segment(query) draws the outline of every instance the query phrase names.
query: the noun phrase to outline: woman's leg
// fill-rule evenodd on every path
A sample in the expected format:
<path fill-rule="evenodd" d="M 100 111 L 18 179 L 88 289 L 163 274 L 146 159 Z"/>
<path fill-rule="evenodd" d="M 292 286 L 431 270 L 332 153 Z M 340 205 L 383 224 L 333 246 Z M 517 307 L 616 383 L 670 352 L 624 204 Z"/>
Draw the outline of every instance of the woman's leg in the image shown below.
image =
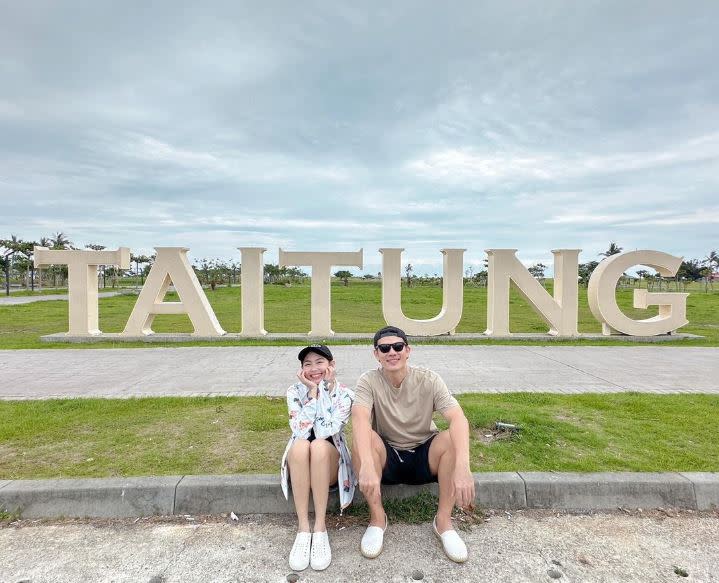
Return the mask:
<path fill-rule="evenodd" d="M 291 485 L 295 507 L 298 519 L 298 532 L 310 532 L 309 521 L 310 465 L 310 447 L 311 443 L 305 439 L 297 439 L 292 446 L 288 454 L 288 464 L 290 475 Z"/>
<path fill-rule="evenodd" d="M 339 452 L 331 441 L 324 439 L 315 439 L 310 445 L 310 467 L 312 492 L 315 515 L 315 520 L 313 532 L 321 532 L 326 531 L 325 517 L 330 485 L 336 483 L 338 475 Z"/>

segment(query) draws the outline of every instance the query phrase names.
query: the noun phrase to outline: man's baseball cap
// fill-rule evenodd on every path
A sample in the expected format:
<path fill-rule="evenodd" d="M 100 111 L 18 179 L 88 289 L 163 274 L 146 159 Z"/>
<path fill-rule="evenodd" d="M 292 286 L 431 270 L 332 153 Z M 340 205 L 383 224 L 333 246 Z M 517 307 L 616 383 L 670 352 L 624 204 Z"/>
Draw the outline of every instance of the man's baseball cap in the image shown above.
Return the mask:
<path fill-rule="evenodd" d="M 313 352 L 325 358 L 332 362 L 333 358 L 331 351 L 326 345 L 317 344 L 313 344 L 306 347 L 301 350 L 298 355 L 298 359 L 302 362 L 309 352 Z"/>
<path fill-rule="evenodd" d="M 374 347 L 376 348 L 380 339 L 389 336 L 393 336 L 400 337 L 405 343 L 409 344 L 406 335 L 404 331 L 396 327 L 392 326 L 387 326 L 382 328 L 376 332 L 373 339 Z"/>

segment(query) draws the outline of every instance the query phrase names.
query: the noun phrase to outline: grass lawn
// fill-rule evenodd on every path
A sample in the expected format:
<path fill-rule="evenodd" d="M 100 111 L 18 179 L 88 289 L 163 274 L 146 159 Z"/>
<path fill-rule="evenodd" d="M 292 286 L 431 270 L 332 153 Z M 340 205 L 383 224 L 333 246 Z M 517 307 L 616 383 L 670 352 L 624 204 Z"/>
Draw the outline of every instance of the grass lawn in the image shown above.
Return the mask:
<path fill-rule="evenodd" d="M 217 397 L 213 398 L 155 398 L 118 400 L 88 399 L 0 402 L 0 479 L 244 473 L 276 473 L 289 435 L 284 398 L 259 397 Z M 719 396 L 699 395 L 652 395 L 632 393 L 609 395 L 565 395 L 517 393 L 498 395 L 465 394 L 458 397 L 471 424 L 471 459 L 473 471 L 719 471 L 716 446 L 719 440 Z M 516 436 L 495 435 L 492 428 L 496 420 L 520 424 L 522 431 Z"/>
<path fill-rule="evenodd" d="M 0 306 L 0 349 L 33 348 L 105 348 L 115 346 L 163 346 L 155 343 L 46 344 L 39 341 L 42 335 L 66 331 L 68 324 L 67 301 L 47 301 L 15 306 Z M 336 332 L 372 332 L 384 324 L 381 307 L 381 284 L 377 281 L 353 281 L 348 288 L 338 283 L 332 285 L 332 307 L 333 327 Z M 270 332 L 307 332 L 310 328 L 310 285 L 283 286 L 267 285 L 265 289 L 265 311 L 266 329 Z M 690 324 L 680 331 L 703 335 L 703 340 L 675 340 L 671 345 L 719 346 L 719 291 L 705 293 L 698 289 L 687 298 L 687 313 Z M 432 318 L 441 310 L 442 288 L 417 286 L 403 289 L 402 302 L 405 315 L 412 318 Z M 229 332 L 241 331 L 240 287 L 205 291 L 222 327 Z M 465 287 L 463 317 L 457 330 L 461 333 L 482 333 L 486 328 L 486 288 Z M 100 328 L 105 332 L 121 332 L 136 300 L 132 294 L 100 299 Z M 511 331 L 516 332 L 547 332 L 547 326 L 513 289 L 510 299 Z M 192 327 L 187 316 L 162 315 L 155 318 L 155 332 L 192 332 Z M 588 308 L 586 289 L 580 288 L 579 331 L 598 333 L 602 330 Z M 618 290 L 618 305 L 632 318 L 646 318 L 656 314 L 656 310 L 637 310 L 632 307 L 633 290 Z M 590 340 L 557 341 L 561 344 L 629 344 L 621 340 Z M 277 344 L 284 342 L 230 340 L 208 345 Z M 482 340 L 473 341 L 480 343 L 502 343 L 518 341 Z M 209 344 L 196 341 L 169 346 Z M 444 342 L 440 337 L 427 342 Z M 283 343 L 296 344 L 296 340 Z"/>

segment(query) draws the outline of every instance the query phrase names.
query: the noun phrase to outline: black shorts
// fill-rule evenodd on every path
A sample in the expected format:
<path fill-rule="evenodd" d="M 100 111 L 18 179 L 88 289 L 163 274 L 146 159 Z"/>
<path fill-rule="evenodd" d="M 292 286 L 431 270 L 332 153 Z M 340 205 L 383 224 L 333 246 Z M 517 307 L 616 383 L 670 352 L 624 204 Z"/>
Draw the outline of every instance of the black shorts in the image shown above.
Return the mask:
<path fill-rule="evenodd" d="M 307 441 L 311 442 L 317 439 L 314 432 L 314 429 L 312 429 L 307 439 Z M 323 439 L 330 441 L 334 446 L 334 443 L 331 436 Z"/>
<path fill-rule="evenodd" d="M 381 483 L 389 485 L 394 484 L 409 484 L 416 485 L 437 482 L 437 476 L 432 475 L 428 460 L 430 446 L 436 434 L 424 443 L 411 450 L 399 450 L 394 448 L 383 439 L 387 457 L 385 466 L 382 475 Z"/>

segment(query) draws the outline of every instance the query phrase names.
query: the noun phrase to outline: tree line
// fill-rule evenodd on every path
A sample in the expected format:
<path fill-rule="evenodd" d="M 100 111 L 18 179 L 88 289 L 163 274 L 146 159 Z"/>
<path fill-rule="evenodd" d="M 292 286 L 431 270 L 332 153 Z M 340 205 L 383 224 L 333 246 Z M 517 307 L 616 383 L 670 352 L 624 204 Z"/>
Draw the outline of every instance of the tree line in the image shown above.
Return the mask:
<path fill-rule="evenodd" d="M 53 265 L 40 269 L 35 269 L 33 261 L 33 247 L 38 246 L 56 250 L 84 248 L 94 250 L 104 250 L 106 246 L 95 243 L 86 244 L 82 247 L 76 247 L 65 233 L 58 232 L 37 241 L 24 240 L 15 235 L 0 240 L 0 272 L 3 276 L 6 295 L 10 293 L 11 282 L 30 290 L 41 289 L 47 287 L 61 288 L 67 286 L 67 265 Z M 675 278 L 666 278 L 645 269 L 636 271 L 637 277 L 627 276 L 620 282 L 620 286 L 646 285 L 649 289 L 667 289 L 672 280 L 678 289 L 680 284 L 688 282 L 705 281 L 705 289 L 712 288 L 715 281 L 719 281 L 719 253 L 712 249 L 705 258 L 683 260 Z M 241 267 L 240 261 L 204 258 L 195 262 L 192 266 L 201 284 L 214 290 L 218 286 L 231 286 L 240 283 Z M 98 266 L 98 279 L 100 287 L 117 287 L 121 279 L 134 278 L 132 283 L 142 285 L 154 262 L 155 255 L 141 255 L 131 254 L 131 268 L 125 271 L 114 266 Z M 266 284 L 289 285 L 303 283 L 310 276 L 300 268 L 269 263 L 264 265 L 264 280 Z M 411 262 L 404 266 L 404 282 L 407 287 L 414 285 L 442 285 L 442 276 L 416 276 Z M 464 275 L 465 284 L 483 286 L 487 285 L 487 259 L 483 269 L 476 272 L 472 266 L 468 267 Z M 600 261 L 590 261 L 579 265 L 579 283 L 585 286 Z M 538 280 L 543 281 L 548 267 L 542 263 L 535 263 L 527 269 Z M 604 258 L 620 253 L 624 250 L 614 242 L 610 242 L 608 249 L 598 255 Z M 349 270 L 339 270 L 333 274 L 346 286 L 354 276 Z M 381 279 L 381 273 L 358 276 L 362 279 Z"/>

